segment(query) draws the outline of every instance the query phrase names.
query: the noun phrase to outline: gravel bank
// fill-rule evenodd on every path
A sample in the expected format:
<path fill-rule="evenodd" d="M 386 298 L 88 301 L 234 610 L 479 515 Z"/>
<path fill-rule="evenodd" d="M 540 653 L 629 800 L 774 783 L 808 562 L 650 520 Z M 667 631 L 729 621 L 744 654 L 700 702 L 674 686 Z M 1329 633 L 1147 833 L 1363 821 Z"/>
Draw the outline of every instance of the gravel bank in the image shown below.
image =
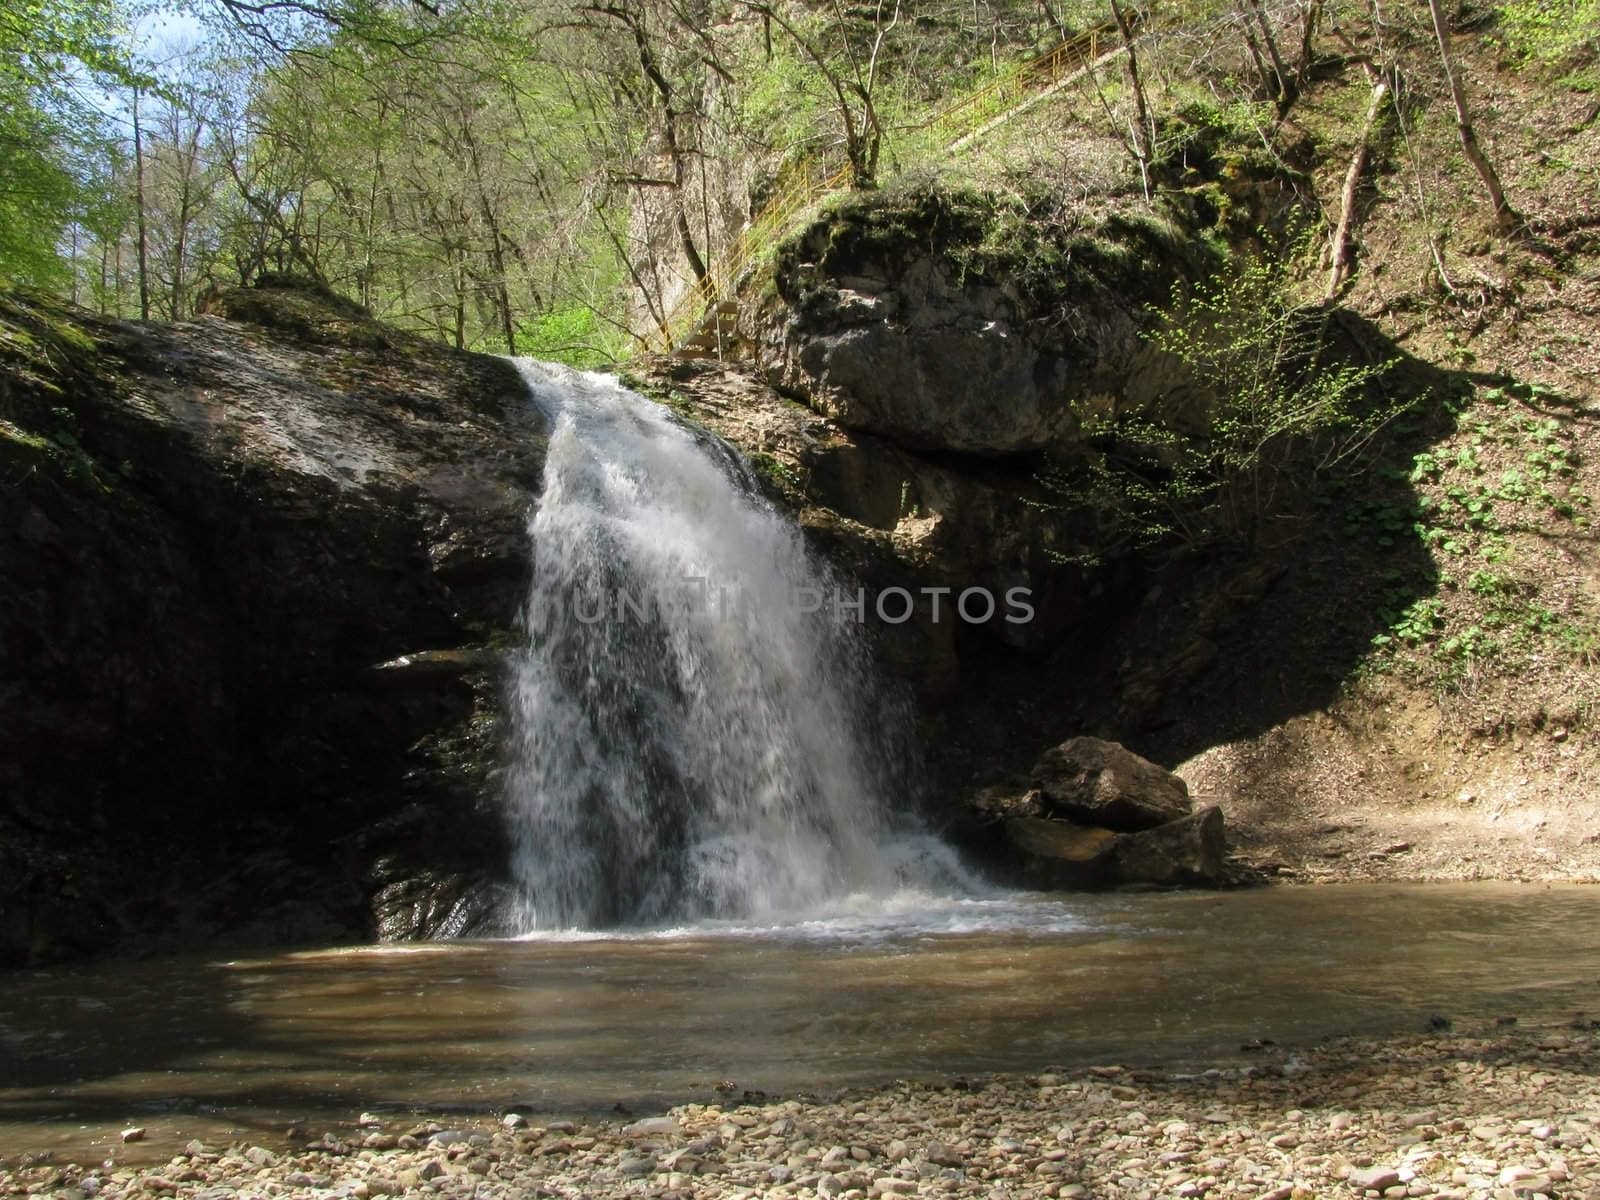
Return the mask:
<path fill-rule="evenodd" d="M 1289 1054 L 1268 1045 L 1253 1065 L 1179 1075 L 1107 1065 L 1078 1071 L 887 1086 L 823 1099 L 684 1107 L 633 1122 L 550 1123 L 383 1116 L 274 1147 L 190 1145 L 164 1165 L 137 1168 L 9 1162 L 0 1171 L 0 1195 L 47 1194 L 62 1200 L 175 1197 L 181 1200 L 328 1200 L 399 1195 L 442 1200 L 521 1200 L 525 1197 L 844 1198 L 925 1195 L 1068 1198 L 1241 1196 L 1267 1200 L 1322 1196 L 1600 1198 L 1600 1033 L 1578 1021 L 1570 1030 L 1531 1032 L 1512 1029 L 1378 1041 L 1346 1039 Z"/>

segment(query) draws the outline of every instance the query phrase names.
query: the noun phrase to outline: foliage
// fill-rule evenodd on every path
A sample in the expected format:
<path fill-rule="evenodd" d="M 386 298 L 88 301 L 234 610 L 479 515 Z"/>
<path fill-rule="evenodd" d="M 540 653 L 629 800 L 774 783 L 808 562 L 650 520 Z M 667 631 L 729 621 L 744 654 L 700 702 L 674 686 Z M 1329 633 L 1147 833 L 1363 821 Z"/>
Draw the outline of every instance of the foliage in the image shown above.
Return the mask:
<path fill-rule="evenodd" d="M 573 306 L 547 312 L 524 325 L 519 343 L 521 349 L 530 356 L 583 369 L 592 369 L 613 366 L 626 349 L 617 335 L 604 326 L 592 308 Z"/>
<path fill-rule="evenodd" d="M 1499 7 L 1499 28 L 1508 48 L 1520 59 L 1528 62 L 1557 63 L 1583 50 L 1592 53 L 1600 35 L 1600 0 L 1510 0 Z"/>
<path fill-rule="evenodd" d="M 1526 408 L 1562 400 L 1538 384 L 1512 383 L 1481 388 L 1473 402 L 1459 408 L 1460 427 L 1450 442 L 1416 454 L 1408 471 L 1396 473 L 1415 491 L 1415 501 L 1405 512 L 1380 502 L 1368 502 L 1352 516 L 1353 530 L 1371 535 L 1405 529 L 1433 553 L 1442 570 L 1436 594 L 1416 601 L 1406 587 L 1396 588 L 1393 606 L 1383 613 L 1386 628 L 1372 639 L 1378 665 L 1402 669 L 1442 692 L 1458 692 L 1491 675 L 1509 675 L 1533 669 L 1541 661 L 1592 661 L 1600 630 L 1600 620 L 1578 600 L 1553 598 L 1545 587 L 1537 558 L 1550 535 L 1565 528 L 1577 532 L 1589 527 L 1593 500 L 1580 486 L 1574 432 L 1557 419 Z"/>
<path fill-rule="evenodd" d="M 815 69 L 791 38 L 776 38 L 760 72 L 745 91 L 738 115 L 740 125 L 749 135 L 768 141 L 787 157 L 817 152 L 831 133 L 828 95 L 823 91 Z M 807 14 L 803 19 L 803 30 L 814 35 L 821 30 L 821 14 Z"/>
<path fill-rule="evenodd" d="M 111 0 L 23 0 L 0 7 L 0 281 L 60 287 L 70 274 L 60 252 L 63 235 L 75 220 L 104 225 L 110 203 L 105 160 L 109 141 L 108 122 L 87 96 L 95 86 L 138 78 L 115 38 L 121 17 Z"/>
<path fill-rule="evenodd" d="M 622 329 L 647 330 L 765 198 L 802 161 L 854 142 L 860 179 L 944 157 L 948 130 L 928 132 L 928 119 L 977 85 L 1011 78 L 1019 63 L 1107 17 L 1097 2 L 897 0 L 854 6 L 742 0 L 715 10 L 668 0 L 610 0 L 597 6 L 487 0 L 441 6 L 364 0 L 258 5 L 235 0 L 189 0 L 191 10 L 210 14 L 211 42 L 164 74 L 154 94 L 117 49 L 118 0 L 20 0 L 0 18 L 0 274 L 47 284 L 111 313 L 133 313 L 142 283 L 155 318 L 187 318 L 212 288 L 287 270 L 316 277 L 390 321 L 462 346 L 537 351 L 574 344 L 568 324 L 590 313 L 581 359 L 595 363 L 630 349 Z M 1108 279 L 1139 281 L 1143 256 L 1184 251 L 1156 228 L 1171 184 L 1231 235 L 1262 220 L 1233 176 L 1284 163 L 1275 95 L 1263 90 L 1261 50 L 1315 31 L 1318 6 L 1297 0 L 1241 25 L 1252 6 L 1191 0 L 1145 17 L 1149 82 L 1174 111 L 1153 121 L 1156 195 L 1145 229 L 1065 231 L 1063 196 L 1093 210 L 1106 194 L 1062 176 L 1051 204 L 1020 196 L 1016 225 L 958 265 L 970 277 L 1005 273 L 1035 299 Z M 1504 10 L 1504 27 L 1543 47 L 1559 25 L 1547 13 L 1585 16 L 1597 0 L 1516 0 Z M 141 154 L 117 127 L 137 83 L 148 107 Z M 122 94 L 95 102 L 117 116 L 110 124 L 73 94 L 85 80 Z M 1102 69 L 1094 88 L 1103 105 L 1119 101 L 1118 68 Z"/>
<path fill-rule="evenodd" d="M 1229 268 L 1190 290 L 1178 285 L 1146 337 L 1183 367 L 1194 389 L 1166 397 L 1157 412 L 1119 412 L 1080 407 L 1082 459 L 1055 465 L 1042 480 L 1065 506 L 1094 515 L 1102 544 L 1086 551 L 1091 558 L 1120 545 L 1148 546 L 1173 539 L 1190 545 L 1217 540 L 1254 541 L 1294 474 L 1347 468 L 1404 403 L 1374 400 L 1375 386 L 1389 365 L 1358 365 L 1340 360 L 1332 347 L 1324 310 L 1296 300 L 1287 256 L 1243 256 Z"/>

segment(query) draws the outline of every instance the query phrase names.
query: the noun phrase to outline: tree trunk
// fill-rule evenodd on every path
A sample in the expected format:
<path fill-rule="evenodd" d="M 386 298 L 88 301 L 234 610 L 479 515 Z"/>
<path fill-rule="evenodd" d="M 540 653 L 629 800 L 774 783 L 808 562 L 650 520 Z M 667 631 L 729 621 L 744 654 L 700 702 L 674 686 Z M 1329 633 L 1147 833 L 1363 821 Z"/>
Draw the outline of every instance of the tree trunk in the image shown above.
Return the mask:
<path fill-rule="evenodd" d="M 703 289 L 709 288 L 709 270 L 693 237 L 684 195 L 687 177 L 686 155 L 679 138 L 679 113 L 676 107 L 674 89 L 662 69 L 638 14 L 613 5 L 597 9 L 619 21 L 632 33 L 641 70 L 657 93 L 662 103 L 662 135 L 672 168 L 673 186 L 672 206 L 674 223 L 685 258 L 699 286 Z"/>
<path fill-rule="evenodd" d="M 1497 226 L 1503 231 L 1510 231 L 1520 223 L 1520 217 L 1508 202 L 1496 170 L 1482 149 L 1468 113 L 1464 93 L 1452 64 L 1446 23 L 1438 0 L 1428 0 L 1445 75 L 1454 108 L 1458 130 L 1464 153 L 1477 172 L 1490 198 Z"/>
<path fill-rule="evenodd" d="M 1133 125 L 1133 148 L 1139 162 L 1146 198 L 1150 198 L 1149 171 L 1152 140 L 1148 106 L 1144 90 L 1134 43 L 1135 37 L 1133 29 L 1118 0 L 1110 0 L 1110 7 L 1124 45 L 1129 83 L 1135 110 Z"/>
<path fill-rule="evenodd" d="M 1331 300 L 1342 286 L 1349 271 L 1349 244 L 1360 184 L 1371 150 L 1372 136 L 1392 87 L 1387 76 L 1380 74 L 1376 77 L 1364 124 L 1344 180 L 1338 224 L 1331 244 L 1329 276 L 1324 298 Z"/>
<path fill-rule="evenodd" d="M 1303 87 L 1309 78 L 1315 55 L 1315 37 L 1321 21 L 1323 0 L 1311 0 L 1303 13 L 1299 57 L 1295 70 L 1296 85 Z"/>
<path fill-rule="evenodd" d="M 1297 90 L 1293 80 L 1284 63 L 1274 35 L 1258 0 L 1246 0 L 1247 9 L 1260 31 L 1266 51 L 1271 61 L 1272 73 L 1277 82 L 1276 106 L 1280 118 L 1285 115 L 1295 100 Z"/>
<path fill-rule="evenodd" d="M 1059 40 L 1063 42 L 1068 41 L 1070 36 L 1057 12 L 1049 0 L 1038 0 L 1047 19 L 1055 31 Z"/>
<path fill-rule="evenodd" d="M 135 146 L 137 251 L 138 287 L 140 319 L 146 321 L 150 320 L 150 303 L 148 279 L 148 246 L 146 204 L 144 185 L 144 166 L 139 108 L 139 90 L 135 87 L 132 98 L 132 120 Z"/>
<path fill-rule="evenodd" d="M 472 133 L 469 121 L 464 121 L 462 128 L 481 216 L 485 224 L 488 241 L 488 250 L 493 276 L 492 285 L 495 304 L 499 311 L 501 331 L 506 343 L 508 355 L 516 355 L 515 325 L 507 278 L 507 269 L 504 249 L 508 239 L 504 236 L 501 223 L 489 199 L 476 140 Z"/>

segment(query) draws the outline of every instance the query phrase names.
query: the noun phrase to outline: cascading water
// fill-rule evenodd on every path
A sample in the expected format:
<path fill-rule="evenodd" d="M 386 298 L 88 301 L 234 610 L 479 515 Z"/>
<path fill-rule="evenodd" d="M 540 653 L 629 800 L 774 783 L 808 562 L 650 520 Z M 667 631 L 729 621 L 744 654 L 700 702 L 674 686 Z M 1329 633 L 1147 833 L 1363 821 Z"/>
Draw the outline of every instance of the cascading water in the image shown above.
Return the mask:
<path fill-rule="evenodd" d="M 542 500 L 532 520 L 533 580 L 525 615 L 528 643 L 515 672 L 515 751 L 508 788 L 515 843 L 516 923 L 524 931 L 681 922 L 710 918 L 782 920 L 855 895 L 887 896 L 906 883 L 953 882 L 960 869 L 936 841 L 894 828 L 883 800 L 894 780 L 901 718 L 875 696 L 851 610 L 835 604 L 839 584 L 807 553 L 799 531 L 756 493 L 746 469 L 716 441 L 696 437 L 662 409 L 605 376 L 524 360 L 517 363 L 536 401 L 553 419 Z"/>

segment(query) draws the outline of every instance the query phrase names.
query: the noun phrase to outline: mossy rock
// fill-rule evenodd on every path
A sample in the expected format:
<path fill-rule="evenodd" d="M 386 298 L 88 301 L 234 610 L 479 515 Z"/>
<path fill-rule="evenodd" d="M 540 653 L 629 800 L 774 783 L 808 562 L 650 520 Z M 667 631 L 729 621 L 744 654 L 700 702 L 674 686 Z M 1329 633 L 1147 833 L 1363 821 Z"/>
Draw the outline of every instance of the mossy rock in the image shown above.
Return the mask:
<path fill-rule="evenodd" d="M 56 297 L 29 290 L 16 290 L 0 294 L 0 364 L 13 376 L 58 392 L 62 380 L 76 376 L 103 376 L 102 345 L 87 317 Z"/>
<path fill-rule="evenodd" d="M 1196 225 L 1194 204 L 1162 198 L 1152 207 L 1136 201 L 1076 207 L 1051 194 L 1016 195 L 947 188 L 925 182 L 879 192 L 853 194 L 826 208 L 817 222 L 780 247 L 775 274 L 779 295 L 800 307 L 823 278 L 897 273 L 918 259 L 941 258 L 962 287 L 996 287 L 1014 296 L 1023 315 L 1040 315 L 1107 296 L 1146 304 L 1164 299 L 1173 276 L 1204 277 L 1221 262 L 1221 254 Z"/>
<path fill-rule="evenodd" d="M 361 350 L 383 351 L 398 348 L 402 339 L 410 350 L 412 340 L 377 322 L 365 307 L 336 293 L 321 281 L 293 275 L 268 274 L 259 277 L 254 286 L 225 289 L 212 295 L 203 306 L 206 312 L 286 333 L 299 340 Z"/>

